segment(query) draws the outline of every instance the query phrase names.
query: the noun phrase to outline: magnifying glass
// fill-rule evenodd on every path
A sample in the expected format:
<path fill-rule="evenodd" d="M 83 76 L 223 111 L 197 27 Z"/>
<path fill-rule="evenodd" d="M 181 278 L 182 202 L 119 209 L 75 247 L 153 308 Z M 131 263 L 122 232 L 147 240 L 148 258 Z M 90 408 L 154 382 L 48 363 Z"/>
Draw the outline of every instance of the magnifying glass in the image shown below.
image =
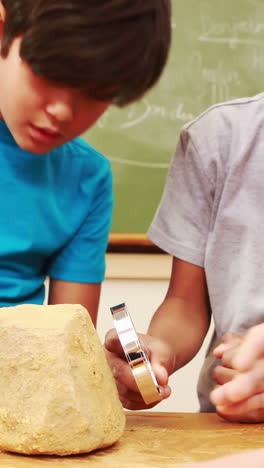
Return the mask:
<path fill-rule="evenodd" d="M 125 355 L 137 384 L 138 388 L 145 403 L 148 405 L 152 404 L 161 400 L 161 396 L 158 384 L 155 375 L 148 357 L 141 345 L 125 303 L 110 307 L 113 318 L 115 327 Z"/>

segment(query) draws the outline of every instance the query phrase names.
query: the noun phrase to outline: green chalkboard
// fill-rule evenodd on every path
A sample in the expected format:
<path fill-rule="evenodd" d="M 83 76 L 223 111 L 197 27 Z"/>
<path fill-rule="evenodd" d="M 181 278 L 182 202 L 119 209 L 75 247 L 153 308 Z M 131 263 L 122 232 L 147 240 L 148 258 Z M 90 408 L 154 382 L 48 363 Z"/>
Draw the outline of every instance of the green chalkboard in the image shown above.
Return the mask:
<path fill-rule="evenodd" d="M 146 232 L 160 198 L 170 160 L 174 152 L 178 135 L 183 124 L 214 103 L 238 97 L 253 95 L 263 91 L 264 83 L 264 0 L 173 0 L 173 42 L 168 65 L 158 85 L 140 102 L 123 109 L 110 108 L 93 129 L 89 130 L 83 137 L 111 160 L 114 175 L 115 205 L 112 232 L 129 233 Z"/>

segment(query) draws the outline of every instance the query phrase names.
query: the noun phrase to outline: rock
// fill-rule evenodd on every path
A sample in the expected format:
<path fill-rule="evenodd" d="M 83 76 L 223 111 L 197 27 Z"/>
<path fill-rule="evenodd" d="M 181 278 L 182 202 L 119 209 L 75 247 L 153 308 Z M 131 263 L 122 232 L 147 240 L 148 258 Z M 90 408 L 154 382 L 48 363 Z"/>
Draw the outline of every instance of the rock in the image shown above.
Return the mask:
<path fill-rule="evenodd" d="M 91 451 L 95 449 L 109 446 L 116 442 L 122 435 L 125 423 L 125 415 L 119 399 L 114 379 L 106 360 L 103 348 L 86 309 L 79 305 L 52 305 L 48 306 L 30 305 L 0 308 L 0 449 L 27 454 L 47 454 L 66 455 Z"/>

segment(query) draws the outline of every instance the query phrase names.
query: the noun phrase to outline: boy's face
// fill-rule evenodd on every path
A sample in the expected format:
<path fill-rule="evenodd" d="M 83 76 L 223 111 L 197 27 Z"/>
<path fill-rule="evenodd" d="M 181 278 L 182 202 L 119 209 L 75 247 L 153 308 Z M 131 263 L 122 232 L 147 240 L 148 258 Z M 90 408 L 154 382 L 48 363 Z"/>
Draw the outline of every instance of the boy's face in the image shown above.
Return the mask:
<path fill-rule="evenodd" d="M 63 87 L 35 75 L 27 64 L 21 60 L 19 54 L 21 38 L 15 38 L 12 43 L 7 58 L 0 57 L 0 117 L 5 121 L 18 145 L 25 150 L 38 154 L 42 154 L 76 137 L 92 126 L 108 107 L 110 103 L 100 101 L 82 94 L 79 90 Z"/>

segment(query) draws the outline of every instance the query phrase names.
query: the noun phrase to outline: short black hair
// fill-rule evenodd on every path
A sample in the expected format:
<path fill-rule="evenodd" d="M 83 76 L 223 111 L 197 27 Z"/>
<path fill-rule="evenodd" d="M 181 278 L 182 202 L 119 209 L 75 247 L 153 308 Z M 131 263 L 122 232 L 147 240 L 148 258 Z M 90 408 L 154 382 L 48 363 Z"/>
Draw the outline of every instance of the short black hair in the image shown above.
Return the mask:
<path fill-rule="evenodd" d="M 22 37 L 20 53 L 21 58 L 29 65 L 35 74 L 62 85 L 81 89 L 91 96 L 103 100 L 112 100 L 115 104 L 122 106 L 138 99 L 157 82 L 166 63 L 171 41 L 171 0 L 1 0 L 7 12 L 3 31 L 1 55 L 6 57 L 14 37 Z"/>

